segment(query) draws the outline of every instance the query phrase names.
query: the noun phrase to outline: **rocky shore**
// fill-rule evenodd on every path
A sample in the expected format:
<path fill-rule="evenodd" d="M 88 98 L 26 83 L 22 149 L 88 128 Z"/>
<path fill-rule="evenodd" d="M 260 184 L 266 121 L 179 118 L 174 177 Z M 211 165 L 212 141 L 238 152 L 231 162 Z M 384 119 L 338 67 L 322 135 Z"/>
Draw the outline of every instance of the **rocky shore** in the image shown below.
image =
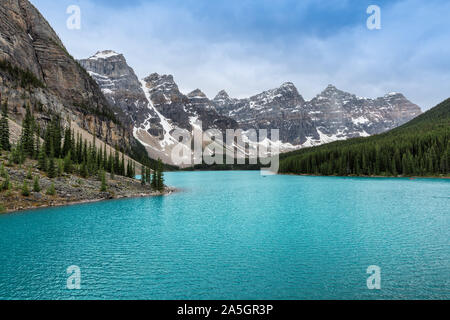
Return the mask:
<path fill-rule="evenodd" d="M 174 192 L 174 188 L 166 187 L 164 192 L 154 191 L 147 185 L 143 186 L 139 180 L 116 175 L 113 180 L 107 173 L 107 191 L 101 192 L 101 182 L 97 177 L 83 178 L 76 175 L 64 174 L 54 179 L 50 179 L 35 167 L 33 162 L 29 161 L 20 167 L 4 167 L 8 173 L 11 185 L 10 190 L 0 191 L 0 213 L 6 213 L 38 208 L 61 206 L 73 204 L 92 202 L 113 199 L 160 196 L 170 194 Z M 33 186 L 35 177 L 39 177 L 40 192 L 33 192 Z M 29 190 L 29 195 L 23 195 L 23 190 L 24 180 Z M 48 192 L 54 184 L 54 194 Z M 0 178 L 1 184 L 5 178 Z"/>

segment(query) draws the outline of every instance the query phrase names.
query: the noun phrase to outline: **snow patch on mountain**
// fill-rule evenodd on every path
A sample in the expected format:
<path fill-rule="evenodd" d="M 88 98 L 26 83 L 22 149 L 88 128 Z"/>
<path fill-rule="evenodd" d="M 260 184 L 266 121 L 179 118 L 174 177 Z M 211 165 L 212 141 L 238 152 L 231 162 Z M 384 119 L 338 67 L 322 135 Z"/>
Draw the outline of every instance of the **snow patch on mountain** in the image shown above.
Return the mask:
<path fill-rule="evenodd" d="M 87 59 L 94 60 L 103 59 L 107 59 L 115 56 L 119 56 L 120 54 L 115 52 L 111 50 L 106 50 L 104 51 L 100 51 L 98 52 L 94 55 Z"/>
<path fill-rule="evenodd" d="M 147 107 L 157 115 L 163 128 L 164 132 L 164 138 L 159 142 L 163 150 L 168 146 L 176 143 L 177 141 L 170 135 L 171 131 L 175 129 L 169 122 L 155 107 L 151 99 L 151 95 L 147 86 L 147 81 L 141 80 L 142 89 L 148 102 Z M 143 124 L 144 130 L 148 131 L 150 129 L 152 116 L 151 117 L 151 113 Z M 135 138 L 139 140 L 139 138 L 135 136 Z"/>

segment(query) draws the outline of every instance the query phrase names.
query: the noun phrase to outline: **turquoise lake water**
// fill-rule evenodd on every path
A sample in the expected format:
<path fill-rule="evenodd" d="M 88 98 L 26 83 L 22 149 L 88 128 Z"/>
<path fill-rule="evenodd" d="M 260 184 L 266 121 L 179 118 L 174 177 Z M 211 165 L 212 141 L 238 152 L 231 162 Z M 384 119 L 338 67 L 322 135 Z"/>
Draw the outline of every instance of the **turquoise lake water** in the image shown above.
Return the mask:
<path fill-rule="evenodd" d="M 166 183 L 183 191 L 163 197 L 121 200 L 0 215 L 0 299 L 410 299 L 450 299 L 450 181 L 434 179 L 387 179 L 281 176 L 260 177 L 259 172 L 181 172 L 166 174 Z M 368 290 L 366 269 L 370 264 L 381 267 L 381 290 Z M 66 268 L 72 265 L 79 266 L 81 271 L 81 290 L 68 290 Z"/>

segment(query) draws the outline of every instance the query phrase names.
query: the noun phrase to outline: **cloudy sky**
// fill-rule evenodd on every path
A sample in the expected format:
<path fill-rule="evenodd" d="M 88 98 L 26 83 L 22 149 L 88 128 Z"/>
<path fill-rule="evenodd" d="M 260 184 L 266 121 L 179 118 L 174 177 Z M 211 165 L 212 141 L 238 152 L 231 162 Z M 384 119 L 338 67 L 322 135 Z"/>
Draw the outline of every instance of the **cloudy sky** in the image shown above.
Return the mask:
<path fill-rule="evenodd" d="M 181 90 L 186 93 L 199 87 L 211 98 L 223 88 L 233 97 L 247 97 L 291 80 L 306 99 L 311 99 L 329 84 L 361 96 L 376 97 L 392 91 L 401 92 L 425 110 L 450 97 L 450 24 L 448 20 L 450 0 L 370 0 L 126 0 L 30 0 L 49 21 L 74 57 L 87 58 L 99 50 L 111 49 L 123 53 L 140 78 L 153 72 L 173 74 Z M 367 7 L 376 3 L 381 9 L 381 30 L 370 30 L 366 27 Z M 69 30 L 65 24 L 69 16 L 66 12 L 68 5 L 78 5 L 81 10 L 81 30 Z"/>

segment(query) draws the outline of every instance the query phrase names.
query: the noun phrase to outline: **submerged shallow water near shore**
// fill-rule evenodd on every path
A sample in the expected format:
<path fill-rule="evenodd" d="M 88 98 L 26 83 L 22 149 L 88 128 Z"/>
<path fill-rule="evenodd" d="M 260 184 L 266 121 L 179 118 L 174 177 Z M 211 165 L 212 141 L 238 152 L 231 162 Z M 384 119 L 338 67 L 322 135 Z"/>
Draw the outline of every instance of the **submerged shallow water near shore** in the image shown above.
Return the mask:
<path fill-rule="evenodd" d="M 179 172 L 166 174 L 166 184 L 183 190 L 170 196 L 120 200 L 40 210 L 0 216 L 0 299 L 300 299 L 390 299 L 423 298 L 450 299 L 450 276 L 450 181 L 435 179 L 395 179 L 279 176 L 261 177 L 258 172 Z M 66 290 L 66 268 L 75 264 L 81 268 L 81 290 Z M 368 290 L 366 284 L 368 265 L 378 265 L 381 269 L 381 290 Z"/>

